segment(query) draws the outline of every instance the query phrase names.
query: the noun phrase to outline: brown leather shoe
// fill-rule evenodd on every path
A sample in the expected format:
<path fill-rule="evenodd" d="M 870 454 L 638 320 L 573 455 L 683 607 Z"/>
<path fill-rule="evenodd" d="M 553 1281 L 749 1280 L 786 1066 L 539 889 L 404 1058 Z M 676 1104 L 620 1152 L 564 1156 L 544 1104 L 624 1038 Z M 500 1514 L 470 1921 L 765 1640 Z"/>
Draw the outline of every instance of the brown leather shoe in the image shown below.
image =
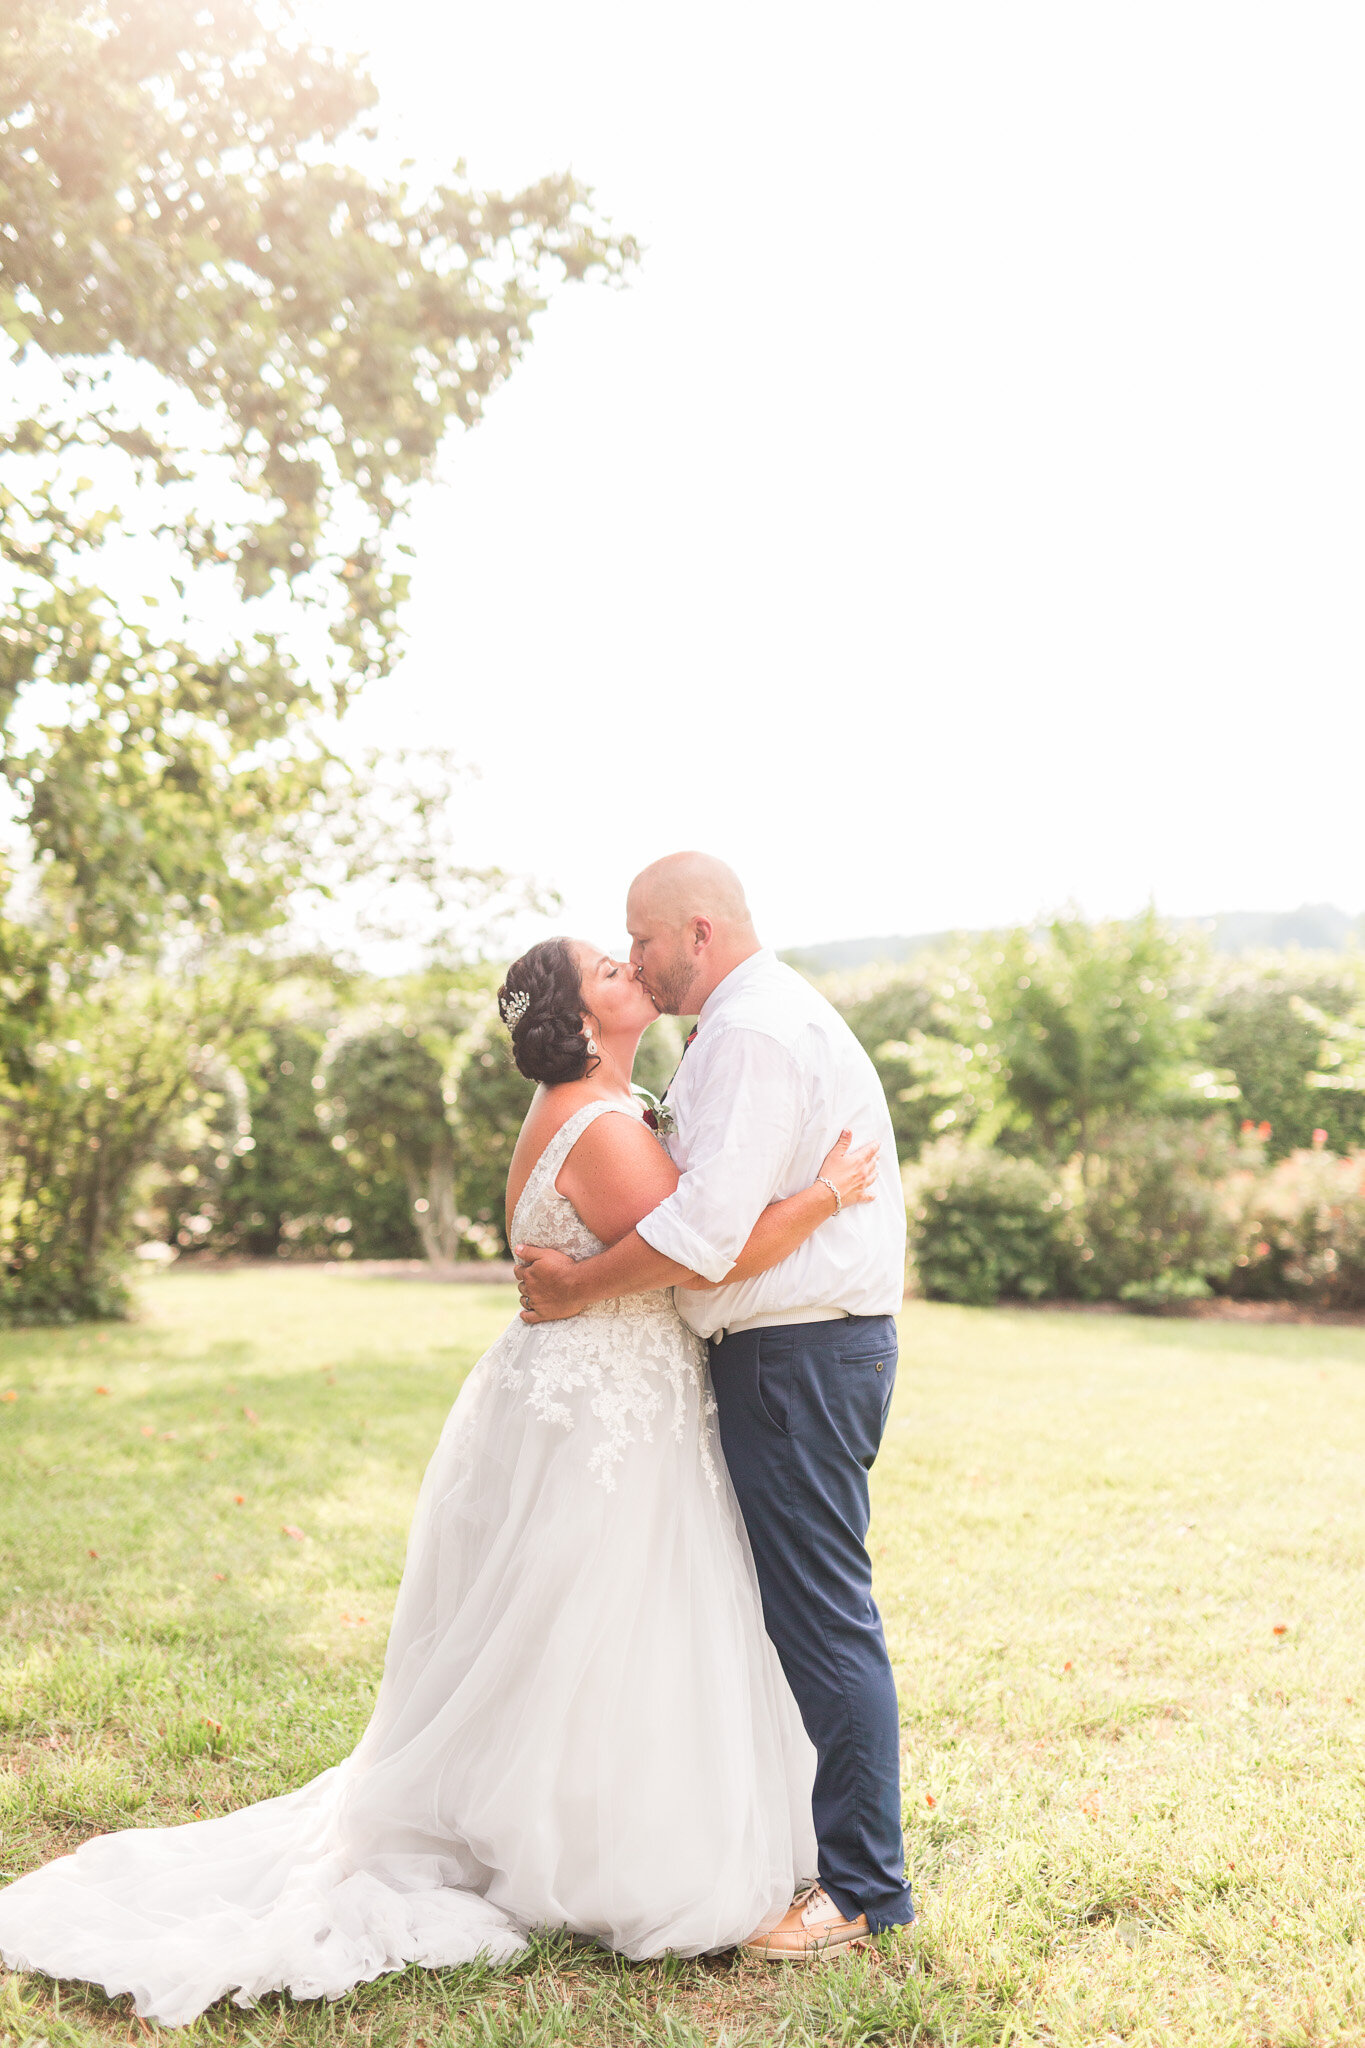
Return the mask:
<path fill-rule="evenodd" d="M 869 1940 L 871 1932 L 865 1913 L 848 1921 L 821 1887 L 816 1886 L 799 1896 L 789 1911 L 774 1927 L 745 1941 L 742 1952 L 768 1962 L 808 1962 L 834 1951 L 861 1945 Z"/>

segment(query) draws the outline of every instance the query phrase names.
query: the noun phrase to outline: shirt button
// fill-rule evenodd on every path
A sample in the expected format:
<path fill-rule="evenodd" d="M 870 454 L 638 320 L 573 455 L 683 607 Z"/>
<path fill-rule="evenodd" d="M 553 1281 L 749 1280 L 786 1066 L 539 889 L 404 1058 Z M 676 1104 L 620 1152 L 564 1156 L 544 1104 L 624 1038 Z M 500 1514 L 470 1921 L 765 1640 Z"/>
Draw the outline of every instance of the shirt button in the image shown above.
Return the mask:
<path fill-rule="evenodd" d="M 876 1371 L 880 1373 L 884 1368 L 884 1362 L 879 1361 L 876 1365 Z"/>

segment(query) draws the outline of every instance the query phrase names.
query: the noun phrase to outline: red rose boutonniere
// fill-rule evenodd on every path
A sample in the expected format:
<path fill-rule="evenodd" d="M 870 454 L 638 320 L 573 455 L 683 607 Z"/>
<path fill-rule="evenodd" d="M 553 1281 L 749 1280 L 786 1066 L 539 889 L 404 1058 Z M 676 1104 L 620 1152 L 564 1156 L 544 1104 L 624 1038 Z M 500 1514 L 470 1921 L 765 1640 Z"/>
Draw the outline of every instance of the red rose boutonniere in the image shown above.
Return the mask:
<path fill-rule="evenodd" d="M 667 1102 L 653 1096 L 649 1091 L 638 1085 L 632 1083 L 632 1093 L 641 1107 L 642 1119 L 650 1129 L 662 1138 L 672 1134 L 676 1128 L 673 1112 Z"/>

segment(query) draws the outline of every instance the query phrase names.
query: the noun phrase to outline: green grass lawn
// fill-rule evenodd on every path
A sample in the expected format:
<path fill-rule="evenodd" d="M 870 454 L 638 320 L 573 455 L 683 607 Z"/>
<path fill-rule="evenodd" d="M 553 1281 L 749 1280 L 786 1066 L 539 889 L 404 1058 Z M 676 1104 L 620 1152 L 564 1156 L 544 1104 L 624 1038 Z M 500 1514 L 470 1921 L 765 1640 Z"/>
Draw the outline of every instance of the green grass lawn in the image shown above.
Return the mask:
<path fill-rule="evenodd" d="M 901 1379 L 875 1484 L 874 1560 L 902 1693 L 906 1842 L 922 1918 L 901 1944 L 800 1974 L 718 1963 L 626 1966 L 585 1945 L 550 1940 L 510 1971 L 406 1972 L 329 2007 L 218 2008 L 184 2038 L 250 2044 L 353 2042 L 448 2048 L 521 2044 L 1097 2043 L 1299 2044 L 1365 2042 L 1365 1581 L 1365 1331 L 915 1306 L 904 1314 Z M 214 1812 L 293 1787 L 349 1751 L 370 1711 L 413 1498 L 442 1418 L 466 1370 L 512 1310 L 511 1294 L 284 1270 L 151 1280 L 136 1324 L 0 1335 L 0 1869 L 11 1876 L 101 1830 Z M 141 2041 L 126 2001 L 0 1974 L 0 2042 Z"/>

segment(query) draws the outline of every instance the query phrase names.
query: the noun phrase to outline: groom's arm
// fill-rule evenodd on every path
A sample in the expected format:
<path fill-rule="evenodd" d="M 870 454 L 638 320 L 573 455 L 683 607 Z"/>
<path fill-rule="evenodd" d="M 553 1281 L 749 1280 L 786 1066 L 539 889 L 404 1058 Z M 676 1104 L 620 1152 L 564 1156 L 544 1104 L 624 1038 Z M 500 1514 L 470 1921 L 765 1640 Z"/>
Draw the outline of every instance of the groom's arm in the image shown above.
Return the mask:
<path fill-rule="evenodd" d="M 796 1061 L 777 1041 L 753 1030 L 733 1029 L 717 1034 L 714 1045 L 696 1047 L 691 1057 L 705 1059 L 692 1090 L 688 1122 L 689 1165 L 676 1189 L 615 1246 L 577 1264 L 530 1247 L 515 1247 L 532 1320 L 559 1319 L 608 1297 L 670 1286 L 721 1282 L 732 1271 L 762 1211 L 774 1200 L 788 1167 L 800 1117 L 801 1083 Z"/>
<path fill-rule="evenodd" d="M 634 1229 L 611 1250 L 632 1249 L 619 1263 L 604 1254 L 577 1264 L 562 1253 L 529 1246 L 517 1247 L 523 1287 L 532 1274 L 530 1298 L 547 1305 L 522 1315 L 529 1322 L 560 1319 L 602 1297 L 599 1288 L 611 1294 L 679 1285 L 695 1291 L 756 1276 L 789 1258 L 833 1214 L 831 1189 L 823 1178 L 795 1194 L 770 1204 L 760 1215 L 736 1263 L 721 1283 L 708 1280 L 693 1270 L 685 1270 L 658 1253 Z M 573 1300 L 574 1277 L 586 1269 L 589 1288 L 582 1300 Z M 565 1282 L 561 1307 L 559 1282 Z M 877 1152 L 875 1144 L 863 1151 Z"/>

